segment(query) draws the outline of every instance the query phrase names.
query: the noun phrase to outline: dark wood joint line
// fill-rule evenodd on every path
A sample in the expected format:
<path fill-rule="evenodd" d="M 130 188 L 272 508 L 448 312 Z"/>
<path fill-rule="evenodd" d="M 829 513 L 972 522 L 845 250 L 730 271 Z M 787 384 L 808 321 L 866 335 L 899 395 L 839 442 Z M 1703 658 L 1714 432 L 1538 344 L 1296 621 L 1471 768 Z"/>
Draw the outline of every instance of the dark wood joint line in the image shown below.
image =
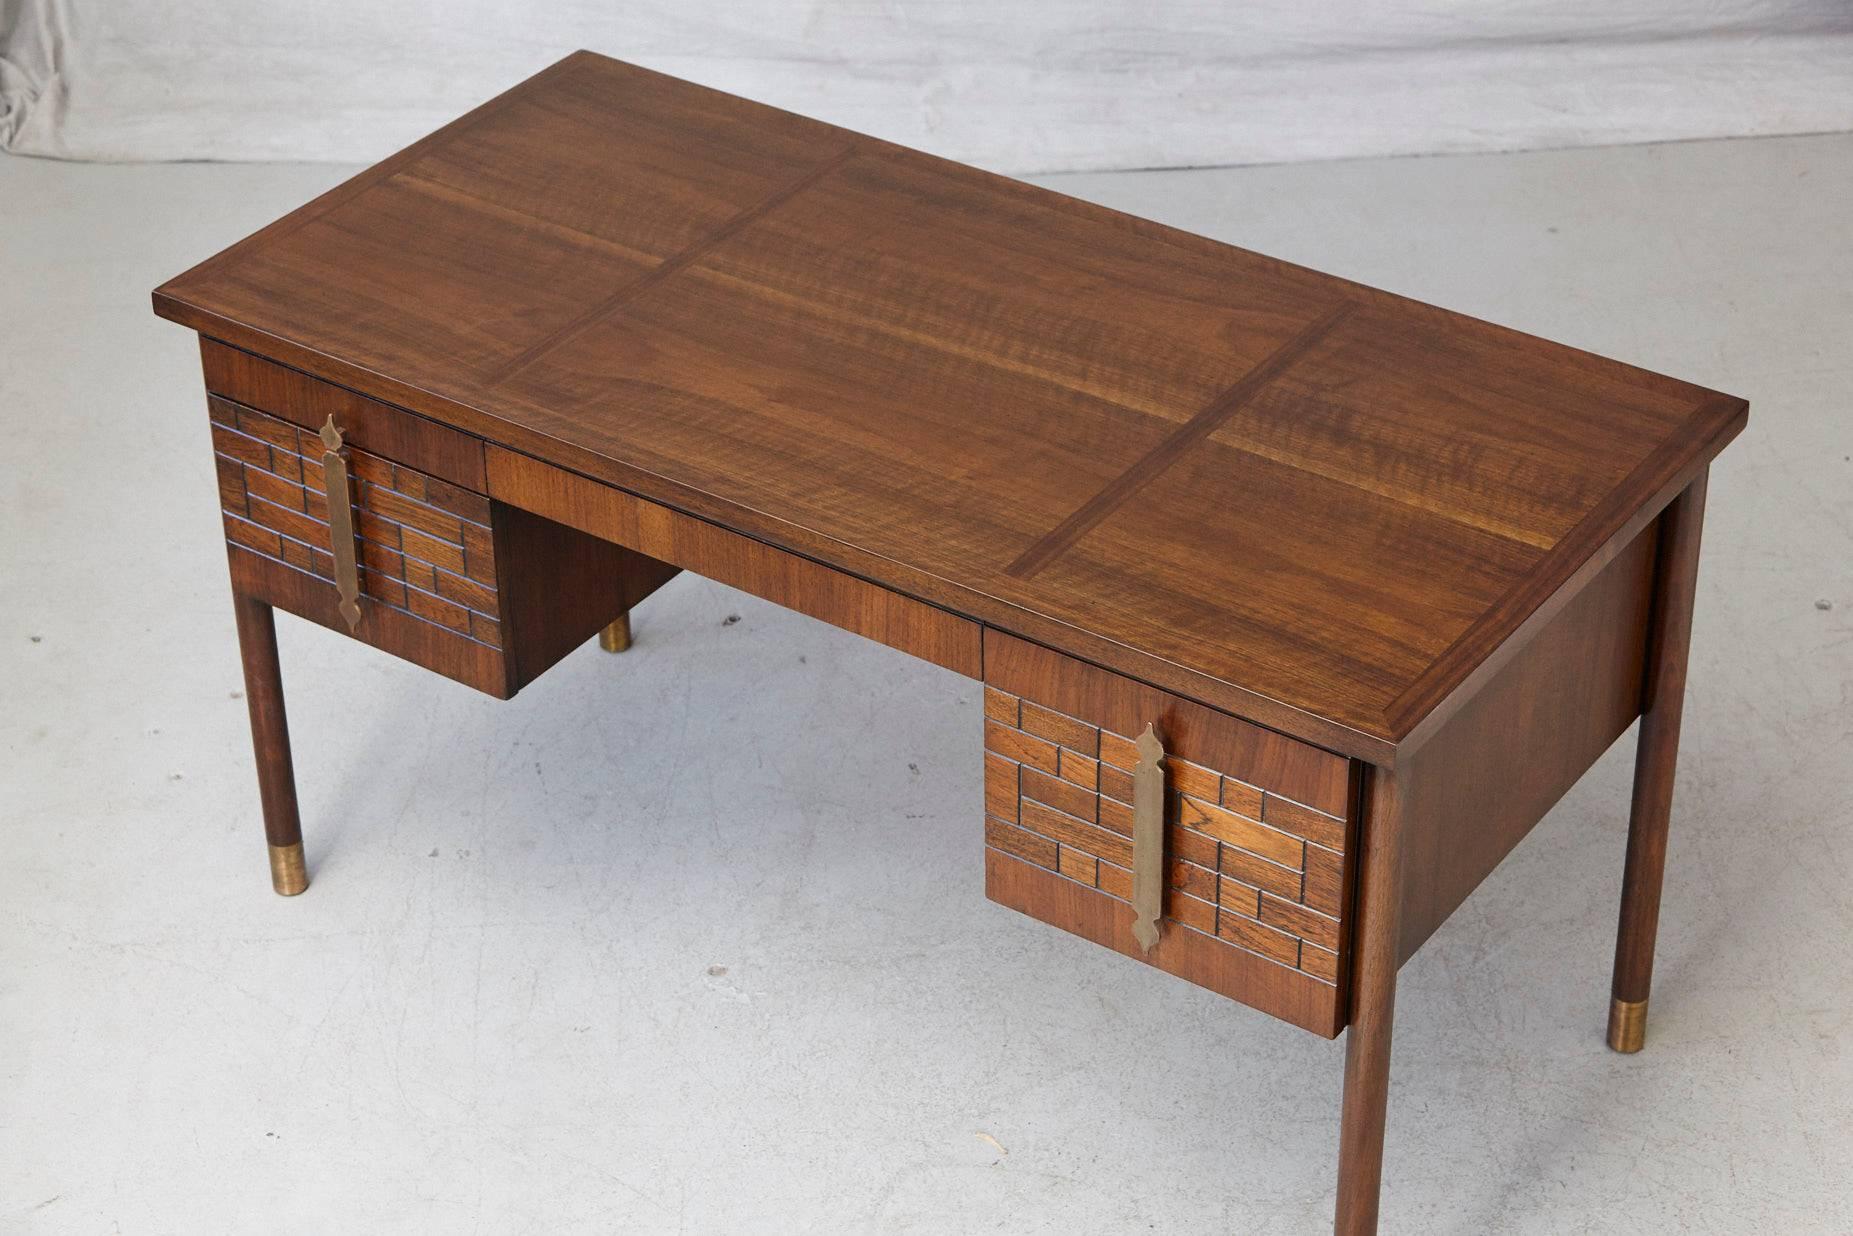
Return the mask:
<path fill-rule="evenodd" d="M 1195 444 L 1200 443 L 1326 337 L 1355 307 L 1345 301 L 1320 316 L 1280 346 L 1067 517 L 1007 567 L 1005 574 L 1022 579 L 1033 576 L 1165 471 Z"/>
<path fill-rule="evenodd" d="M 857 145 L 852 142 L 792 179 L 760 201 L 736 213 L 709 234 L 624 283 L 604 299 L 557 330 L 536 341 L 489 375 L 485 384 L 490 389 L 501 385 L 552 351 L 574 339 L 649 288 L 671 277 L 745 229 L 768 215 L 850 160 L 857 152 Z"/>

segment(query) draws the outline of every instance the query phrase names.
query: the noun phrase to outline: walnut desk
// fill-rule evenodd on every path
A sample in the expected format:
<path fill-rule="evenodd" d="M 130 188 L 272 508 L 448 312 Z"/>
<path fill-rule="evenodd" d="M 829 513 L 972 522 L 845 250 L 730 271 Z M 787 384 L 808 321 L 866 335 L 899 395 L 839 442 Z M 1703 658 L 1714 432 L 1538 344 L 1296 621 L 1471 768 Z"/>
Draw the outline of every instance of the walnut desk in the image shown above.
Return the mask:
<path fill-rule="evenodd" d="M 155 311 L 198 332 L 274 883 L 286 895 L 307 884 L 271 611 L 283 609 L 502 698 L 595 634 L 623 649 L 630 609 L 685 568 L 983 681 L 984 890 L 995 901 L 1329 1038 L 1348 1028 L 1336 1230 L 1375 1229 L 1396 971 L 1606 748 L 1642 717 L 1608 1037 L 1623 1052 L 1642 1045 L 1708 465 L 1747 420 L 1744 401 L 589 54 L 579 52 L 162 286 Z"/>

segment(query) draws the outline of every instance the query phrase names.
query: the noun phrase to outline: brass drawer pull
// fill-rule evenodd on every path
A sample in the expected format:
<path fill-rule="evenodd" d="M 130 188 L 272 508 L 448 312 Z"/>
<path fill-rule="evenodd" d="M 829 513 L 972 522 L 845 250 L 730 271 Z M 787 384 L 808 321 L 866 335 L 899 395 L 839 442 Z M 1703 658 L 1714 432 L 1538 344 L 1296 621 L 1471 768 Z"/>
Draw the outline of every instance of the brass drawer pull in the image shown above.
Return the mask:
<path fill-rule="evenodd" d="M 319 434 L 324 446 L 322 461 L 336 583 L 340 598 L 340 612 L 352 630 L 358 627 L 361 615 L 357 557 L 346 452 L 341 433 L 331 414 Z"/>
<path fill-rule="evenodd" d="M 1133 772 L 1134 813 L 1132 899 L 1135 915 L 1132 932 L 1144 952 L 1149 953 L 1159 940 L 1163 905 L 1165 865 L 1164 810 L 1165 796 L 1163 762 L 1165 751 L 1153 725 L 1149 724 L 1136 742 L 1139 758 Z"/>

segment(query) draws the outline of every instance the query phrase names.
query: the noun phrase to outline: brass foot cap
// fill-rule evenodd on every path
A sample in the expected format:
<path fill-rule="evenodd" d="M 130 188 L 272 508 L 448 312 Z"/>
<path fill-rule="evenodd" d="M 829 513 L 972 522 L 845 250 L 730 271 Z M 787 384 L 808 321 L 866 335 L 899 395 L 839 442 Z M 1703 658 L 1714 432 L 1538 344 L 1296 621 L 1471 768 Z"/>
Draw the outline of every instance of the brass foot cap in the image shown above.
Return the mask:
<path fill-rule="evenodd" d="M 1644 1047 L 1648 1001 L 1644 999 L 1635 1003 L 1612 998 L 1607 1032 L 1608 1044 L 1616 1052 L 1627 1054 L 1639 1052 Z"/>
<path fill-rule="evenodd" d="M 631 632 L 629 616 L 625 614 L 612 622 L 599 633 L 599 644 L 601 649 L 609 653 L 617 653 L 625 651 L 631 646 Z"/>
<path fill-rule="evenodd" d="M 303 846 L 299 843 L 283 846 L 269 845 L 270 869 L 275 892 L 284 896 L 295 896 L 305 891 L 308 886 Z"/>

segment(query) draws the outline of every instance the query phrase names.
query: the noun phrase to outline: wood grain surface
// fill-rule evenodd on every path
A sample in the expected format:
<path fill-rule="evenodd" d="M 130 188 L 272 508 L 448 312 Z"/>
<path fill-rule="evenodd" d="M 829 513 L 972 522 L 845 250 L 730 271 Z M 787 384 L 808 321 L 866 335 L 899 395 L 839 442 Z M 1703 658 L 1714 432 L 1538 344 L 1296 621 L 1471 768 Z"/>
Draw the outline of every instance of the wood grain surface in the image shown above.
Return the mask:
<path fill-rule="evenodd" d="M 1386 763 L 1518 630 L 1653 503 L 1670 498 L 1744 423 L 1742 401 L 583 52 L 577 54 L 156 291 L 157 311 L 228 343 L 977 622 L 1037 642 L 1344 754 Z"/>

